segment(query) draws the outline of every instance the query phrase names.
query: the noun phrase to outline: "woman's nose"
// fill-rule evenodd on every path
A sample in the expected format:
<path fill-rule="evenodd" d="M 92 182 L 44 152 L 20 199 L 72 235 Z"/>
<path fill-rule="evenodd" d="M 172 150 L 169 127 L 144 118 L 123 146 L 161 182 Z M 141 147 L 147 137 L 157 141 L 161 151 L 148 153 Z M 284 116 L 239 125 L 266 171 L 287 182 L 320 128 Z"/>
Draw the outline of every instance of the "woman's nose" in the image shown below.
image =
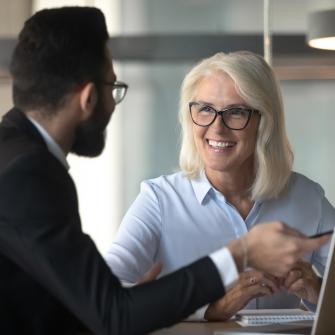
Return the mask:
<path fill-rule="evenodd" d="M 217 115 L 216 119 L 215 120 L 211 125 L 210 127 L 214 130 L 221 133 L 227 131 L 229 131 L 229 128 L 226 127 L 221 116 L 222 115 Z"/>

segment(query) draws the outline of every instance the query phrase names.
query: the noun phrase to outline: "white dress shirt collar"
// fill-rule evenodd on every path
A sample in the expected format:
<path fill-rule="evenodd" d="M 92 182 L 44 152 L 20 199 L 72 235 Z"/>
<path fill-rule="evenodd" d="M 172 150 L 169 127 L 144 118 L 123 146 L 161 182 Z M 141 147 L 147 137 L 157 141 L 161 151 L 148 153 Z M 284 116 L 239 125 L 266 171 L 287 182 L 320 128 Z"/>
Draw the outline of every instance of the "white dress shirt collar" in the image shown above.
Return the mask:
<path fill-rule="evenodd" d="M 28 118 L 36 128 L 42 137 L 46 144 L 50 153 L 54 155 L 62 164 L 66 169 L 67 170 L 69 170 L 69 165 L 66 159 L 66 157 L 63 151 L 60 147 L 56 142 L 49 134 L 37 121 L 32 118 L 28 116 Z"/>
<path fill-rule="evenodd" d="M 207 195 L 211 192 L 212 192 L 212 197 L 214 197 L 222 199 L 223 201 L 227 201 L 225 195 L 223 194 L 219 191 L 212 185 L 208 179 L 204 170 L 201 170 L 198 177 L 194 179 L 191 179 L 192 186 L 196 197 L 199 203 L 202 205 Z M 255 201 L 255 205 L 259 207 L 262 203 L 261 199 L 257 201 Z"/>
<path fill-rule="evenodd" d="M 201 170 L 197 178 L 193 179 L 191 179 L 192 186 L 196 197 L 199 203 L 202 204 L 206 196 L 213 187 L 209 181 L 208 180 L 204 170 Z"/>

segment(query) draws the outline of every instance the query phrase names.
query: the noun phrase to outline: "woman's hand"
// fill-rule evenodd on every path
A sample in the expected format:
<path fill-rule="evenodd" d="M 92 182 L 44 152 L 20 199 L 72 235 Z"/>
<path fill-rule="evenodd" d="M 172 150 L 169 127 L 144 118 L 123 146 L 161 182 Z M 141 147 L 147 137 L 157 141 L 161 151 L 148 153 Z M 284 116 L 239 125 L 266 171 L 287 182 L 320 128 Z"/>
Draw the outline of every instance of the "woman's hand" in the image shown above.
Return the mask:
<path fill-rule="evenodd" d="M 319 294 L 321 287 L 321 280 L 316 274 L 312 268 L 311 264 L 305 261 L 301 260 L 288 272 L 286 277 L 282 279 L 282 285 L 286 288 L 288 292 L 296 294 L 297 296 L 310 302 L 310 303 L 317 304 Z"/>
<path fill-rule="evenodd" d="M 149 282 L 155 280 L 162 270 L 163 264 L 159 262 L 160 263 L 155 263 L 143 276 L 137 283 L 137 284 L 141 284 Z"/>
<path fill-rule="evenodd" d="M 205 319 L 212 321 L 224 321 L 229 319 L 245 306 L 251 299 L 258 297 L 272 294 L 278 291 L 278 280 L 274 277 L 255 270 L 252 270 L 241 273 L 238 281 L 231 289 L 227 291 L 224 297 L 209 305 L 205 313 Z"/>

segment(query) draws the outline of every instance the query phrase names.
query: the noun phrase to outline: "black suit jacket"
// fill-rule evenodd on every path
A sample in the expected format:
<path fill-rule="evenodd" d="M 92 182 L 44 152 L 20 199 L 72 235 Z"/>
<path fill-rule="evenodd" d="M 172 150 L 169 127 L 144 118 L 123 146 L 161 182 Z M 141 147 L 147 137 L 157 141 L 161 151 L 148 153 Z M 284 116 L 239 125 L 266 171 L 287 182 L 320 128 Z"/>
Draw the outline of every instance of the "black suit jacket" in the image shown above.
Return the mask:
<path fill-rule="evenodd" d="M 0 125 L 0 334 L 75 334 L 82 326 L 96 334 L 143 334 L 152 330 L 170 325 L 185 317 L 201 306 L 224 295 L 224 289 L 219 275 L 212 261 L 207 257 L 157 281 L 127 289 L 122 288 L 119 281 L 110 271 L 90 237 L 82 232 L 75 186 L 67 171 L 62 165 L 48 150 L 40 134 L 20 110 L 14 108 L 5 115 Z"/>

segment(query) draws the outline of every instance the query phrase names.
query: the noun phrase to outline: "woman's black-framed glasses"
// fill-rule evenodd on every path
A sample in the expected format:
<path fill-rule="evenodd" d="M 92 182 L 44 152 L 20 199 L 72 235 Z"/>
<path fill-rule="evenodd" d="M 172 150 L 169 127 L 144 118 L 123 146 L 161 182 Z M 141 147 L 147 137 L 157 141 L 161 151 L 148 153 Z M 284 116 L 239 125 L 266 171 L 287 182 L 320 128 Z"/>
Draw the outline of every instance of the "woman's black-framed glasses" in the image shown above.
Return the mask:
<path fill-rule="evenodd" d="M 108 82 L 104 81 L 103 84 L 112 86 L 112 90 L 113 98 L 115 102 L 115 104 L 119 104 L 124 98 L 126 94 L 128 89 L 128 85 L 126 83 L 119 81 L 112 82 Z"/>
<path fill-rule="evenodd" d="M 225 126 L 230 129 L 235 130 L 243 130 L 248 124 L 250 120 L 252 113 L 259 111 L 255 109 L 246 108 L 242 107 L 230 107 L 221 111 L 218 111 L 214 108 L 205 104 L 196 102 L 189 102 L 189 108 L 192 120 L 196 125 L 204 127 L 211 126 L 209 125 L 213 124 L 218 115 L 220 115 Z"/>

